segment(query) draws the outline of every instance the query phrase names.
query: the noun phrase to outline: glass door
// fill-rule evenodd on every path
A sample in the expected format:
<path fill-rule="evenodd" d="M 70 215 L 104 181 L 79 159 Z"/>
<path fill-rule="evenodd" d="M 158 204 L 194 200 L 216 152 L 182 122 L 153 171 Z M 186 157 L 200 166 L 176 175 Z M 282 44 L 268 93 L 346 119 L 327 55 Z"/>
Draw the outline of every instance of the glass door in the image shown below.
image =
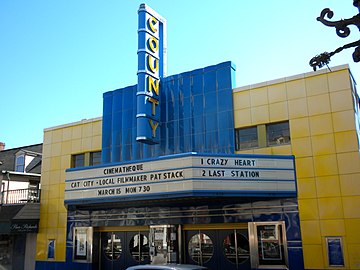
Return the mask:
<path fill-rule="evenodd" d="M 185 231 L 185 250 L 183 251 L 185 256 L 185 262 L 191 264 L 196 264 L 205 266 L 212 270 L 220 269 L 233 270 L 251 270 L 250 252 L 250 248 L 247 229 L 215 229 L 213 230 L 193 230 Z"/>
<path fill-rule="evenodd" d="M 123 232 L 105 232 L 101 234 L 101 255 L 100 270 L 112 270 L 119 269 L 125 263 L 124 248 L 123 243 L 124 245 L 124 236 L 125 236 Z"/>
<path fill-rule="evenodd" d="M 130 253 L 131 257 L 131 260 L 129 257 L 128 264 L 134 265 L 139 264 L 145 264 L 150 262 L 149 247 L 149 243 L 148 232 L 127 232 L 128 245 L 128 249 Z"/>
<path fill-rule="evenodd" d="M 216 244 L 216 235 L 215 231 L 207 230 L 199 230 L 195 231 L 186 231 L 185 239 L 186 243 L 185 249 L 186 263 L 200 265 L 208 267 L 210 269 L 218 269 L 217 264 L 217 260 L 216 255 L 218 252 Z"/>
<path fill-rule="evenodd" d="M 250 249 L 248 237 L 248 231 L 244 229 L 235 229 L 231 230 L 218 230 L 218 236 L 219 244 L 221 247 L 222 253 L 219 257 L 219 261 L 221 266 L 225 269 L 251 269 L 250 258 Z"/>
<path fill-rule="evenodd" d="M 146 264 L 150 262 L 149 249 L 149 243 L 148 232 L 140 231 L 124 231 L 120 232 L 100 232 L 100 245 L 101 259 L 99 265 L 99 270 L 113 270 L 126 269 L 127 267 L 142 264 Z"/>

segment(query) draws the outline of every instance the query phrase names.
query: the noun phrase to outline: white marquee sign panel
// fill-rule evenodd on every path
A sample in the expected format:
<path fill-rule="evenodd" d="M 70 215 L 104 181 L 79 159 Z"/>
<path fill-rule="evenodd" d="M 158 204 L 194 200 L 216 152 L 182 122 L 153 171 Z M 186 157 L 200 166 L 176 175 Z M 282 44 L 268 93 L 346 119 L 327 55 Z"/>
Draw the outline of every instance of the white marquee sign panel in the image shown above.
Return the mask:
<path fill-rule="evenodd" d="M 152 198 L 161 198 L 164 194 L 168 197 L 190 194 L 195 195 L 199 193 L 210 196 L 229 196 L 233 195 L 238 196 L 282 195 L 281 194 L 296 195 L 296 185 L 294 161 L 293 156 L 229 155 L 212 155 L 192 153 L 168 156 L 141 162 L 116 164 L 76 169 L 68 169 L 66 173 L 65 194 L 65 204 L 88 203 L 100 203 L 105 200 L 110 201 L 126 199 L 137 200 Z"/>

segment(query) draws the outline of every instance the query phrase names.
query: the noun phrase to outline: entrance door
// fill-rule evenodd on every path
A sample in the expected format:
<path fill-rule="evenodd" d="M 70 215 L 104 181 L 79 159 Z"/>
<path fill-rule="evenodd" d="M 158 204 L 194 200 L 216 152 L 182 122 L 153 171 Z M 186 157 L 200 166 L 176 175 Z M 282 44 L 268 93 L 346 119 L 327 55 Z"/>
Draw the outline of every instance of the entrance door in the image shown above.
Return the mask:
<path fill-rule="evenodd" d="M 227 229 L 225 230 L 202 230 L 186 231 L 185 236 L 185 253 L 186 263 L 203 265 L 212 270 L 221 269 L 234 270 L 238 270 L 242 269 L 246 270 L 251 269 L 249 247 L 248 233 L 246 229 Z"/>
<path fill-rule="evenodd" d="M 127 266 L 130 266 L 140 264 L 146 264 L 150 262 L 149 245 L 149 241 L 148 232 L 128 232 L 126 233 L 128 254 L 130 255 L 126 261 L 127 262 Z"/>
<path fill-rule="evenodd" d="M 125 232 L 105 232 L 101 234 L 100 240 L 101 244 L 100 246 L 101 248 L 101 255 L 100 270 L 111 270 L 120 269 L 121 266 L 125 264 L 124 248 L 125 238 Z"/>
<path fill-rule="evenodd" d="M 200 265 L 209 267 L 209 269 L 221 269 L 217 267 L 217 254 L 219 253 L 218 248 L 216 244 L 216 231 L 204 230 L 199 230 L 195 231 L 186 231 L 185 242 L 186 240 L 185 249 L 186 259 L 186 263 Z"/>
<path fill-rule="evenodd" d="M 124 232 L 102 232 L 100 239 L 101 255 L 101 259 L 99 265 L 101 270 L 112 270 L 125 269 L 130 266 L 149 263 L 150 259 L 149 252 L 149 247 L 148 232 L 139 232 L 128 231 Z"/>
<path fill-rule="evenodd" d="M 250 248 L 248 235 L 248 231 L 243 229 L 236 229 L 232 230 L 221 230 L 217 231 L 220 248 L 222 252 L 219 259 L 219 262 L 222 269 L 251 269 L 250 256 Z"/>

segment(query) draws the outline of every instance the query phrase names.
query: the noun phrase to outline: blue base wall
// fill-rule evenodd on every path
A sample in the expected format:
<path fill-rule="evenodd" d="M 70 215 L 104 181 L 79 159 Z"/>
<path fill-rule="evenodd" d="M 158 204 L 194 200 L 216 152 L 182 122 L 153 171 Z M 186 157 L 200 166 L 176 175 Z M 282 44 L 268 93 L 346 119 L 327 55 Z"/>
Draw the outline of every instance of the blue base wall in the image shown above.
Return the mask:
<path fill-rule="evenodd" d="M 76 226 L 90 226 L 94 227 L 105 226 L 146 226 L 152 224 L 215 224 L 253 222 L 276 221 L 284 221 L 286 228 L 287 248 L 290 270 L 300 270 L 304 269 L 301 237 L 297 204 L 296 198 L 291 198 L 267 200 L 254 200 L 248 199 L 247 202 L 236 202 L 236 198 L 228 201 L 217 202 L 182 204 L 177 203 L 167 207 L 155 206 L 123 208 L 116 208 L 104 207 L 103 209 L 85 210 L 69 209 L 68 213 L 66 258 L 66 262 L 53 262 L 49 261 L 45 262 L 40 261 L 36 263 L 36 270 L 62 270 L 66 269 L 87 270 L 98 270 L 98 263 L 89 264 L 87 263 L 73 263 L 72 260 L 73 245 L 72 240 L 72 228 Z M 210 216 L 200 218 L 196 217 L 203 215 L 205 208 Z M 169 216 L 172 212 L 176 215 L 173 217 Z M 191 209 L 191 216 L 189 213 Z"/>
<path fill-rule="evenodd" d="M 76 263 L 69 261 L 71 262 L 60 262 L 42 261 L 37 261 L 36 263 L 35 270 L 93 270 L 92 265 L 93 264 Z"/>

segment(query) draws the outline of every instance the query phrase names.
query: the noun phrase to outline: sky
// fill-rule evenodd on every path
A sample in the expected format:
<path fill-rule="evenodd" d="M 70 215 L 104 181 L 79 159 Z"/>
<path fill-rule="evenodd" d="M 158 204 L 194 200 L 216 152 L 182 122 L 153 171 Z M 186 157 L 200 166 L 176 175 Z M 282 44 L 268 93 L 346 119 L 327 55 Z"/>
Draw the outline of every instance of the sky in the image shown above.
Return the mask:
<path fill-rule="evenodd" d="M 346 38 L 338 38 L 334 28 L 327 27 L 316 20 L 325 7 L 334 11 L 333 21 L 353 17 L 358 11 L 352 4 L 353 0 L 276 0 L 272 1 L 206 0 L 61 0 L 0 0 L 0 139 L 9 149 L 43 142 L 43 131 L 47 128 L 102 116 L 102 93 L 137 84 L 137 11 L 141 3 L 145 3 L 167 20 L 167 74 L 172 75 L 231 60 L 236 66 L 236 87 L 248 85 L 313 71 L 308 61 L 317 54 L 333 51 L 337 48 L 360 38 L 360 33 L 355 26 L 350 26 L 351 34 Z M 348 49 L 332 57 L 329 67 L 348 64 L 357 82 L 360 83 L 360 63 L 354 63 L 352 57 L 353 49 Z"/>

